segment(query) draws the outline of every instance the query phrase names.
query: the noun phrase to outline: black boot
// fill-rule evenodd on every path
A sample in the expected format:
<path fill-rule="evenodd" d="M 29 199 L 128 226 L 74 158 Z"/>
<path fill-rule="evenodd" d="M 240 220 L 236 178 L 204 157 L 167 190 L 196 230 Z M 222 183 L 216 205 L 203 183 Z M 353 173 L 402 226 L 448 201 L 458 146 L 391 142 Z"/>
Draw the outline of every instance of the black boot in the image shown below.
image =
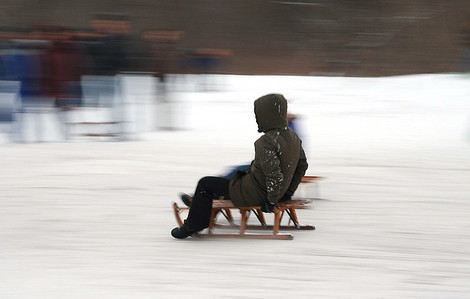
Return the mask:
<path fill-rule="evenodd" d="M 191 207 L 192 201 L 192 197 L 189 195 L 184 193 L 180 193 L 180 195 L 181 199 L 186 206 Z"/>
<path fill-rule="evenodd" d="M 182 226 L 174 228 L 171 232 L 171 235 L 175 238 L 180 239 L 184 239 L 190 236 L 197 231 L 190 230 L 188 226 L 187 226 L 185 222 Z"/>

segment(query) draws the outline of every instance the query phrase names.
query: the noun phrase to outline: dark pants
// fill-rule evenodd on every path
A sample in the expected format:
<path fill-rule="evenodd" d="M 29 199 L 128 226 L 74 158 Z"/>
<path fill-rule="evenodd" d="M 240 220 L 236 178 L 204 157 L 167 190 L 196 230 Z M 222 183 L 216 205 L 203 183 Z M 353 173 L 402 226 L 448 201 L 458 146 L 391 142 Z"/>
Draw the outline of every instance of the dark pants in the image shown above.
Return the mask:
<path fill-rule="evenodd" d="M 208 176 L 199 180 L 196 189 L 188 216 L 186 220 L 186 224 L 189 228 L 191 230 L 199 231 L 209 226 L 213 199 L 217 199 L 218 197 L 222 196 L 228 199 L 229 195 L 229 179 L 220 177 L 212 177 Z"/>

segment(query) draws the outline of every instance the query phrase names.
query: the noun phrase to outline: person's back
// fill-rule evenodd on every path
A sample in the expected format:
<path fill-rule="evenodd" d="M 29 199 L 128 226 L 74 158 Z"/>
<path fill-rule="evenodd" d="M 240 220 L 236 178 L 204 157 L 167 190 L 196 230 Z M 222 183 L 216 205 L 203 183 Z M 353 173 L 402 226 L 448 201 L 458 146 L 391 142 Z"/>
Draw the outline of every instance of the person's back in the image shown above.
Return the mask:
<path fill-rule="evenodd" d="M 261 203 L 266 200 L 272 203 L 278 203 L 286 192 L 294 193 L 304 174 L 308 166 L 306 158 L 299 139 L 295 132 L 288 128 L 287 117 L 287 102 L 282 95 L 274 94 L 270 94 L 260 98 L 255 101 L 255 113 L 259 132 L 266 133 L 255 142 L 255 158 L 253 161 L 248 175 L 240 175 L 232 179 L 230 186 L 230 198 L 234 204 L 239 206 L 246 205 L 256 205 Z"/>
<path fill-rule="evenodd" d="M 253 179 L 261 186 L 269 192 L 272 189 L 270 196 L 273 202 L 277 202 L 282 195 L 286 192 L 294 176 L 301 153 L 301 144 L 300 140 L 292 129 L 288 129 L 273 130 L 268 132 L 255 142 L 255 148 L 259 148 L 259 150 L 255 150 L 256 154 L 254 162 L 252 166 Z M 274 154 L 277 158 L 269 158 Z M 278 159 L 279 166 L 276 164 Z"/>

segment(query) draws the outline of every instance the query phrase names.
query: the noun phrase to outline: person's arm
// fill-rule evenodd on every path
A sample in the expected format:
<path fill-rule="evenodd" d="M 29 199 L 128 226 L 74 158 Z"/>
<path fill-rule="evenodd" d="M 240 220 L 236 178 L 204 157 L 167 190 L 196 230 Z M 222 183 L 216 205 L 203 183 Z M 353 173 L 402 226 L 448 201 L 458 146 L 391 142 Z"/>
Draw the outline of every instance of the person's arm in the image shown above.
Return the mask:
<path fill-rule="evenodd" d="M 256 144 L 256 154 L 259 158 L 260 163 L 264 174 L 266 179 L 266 185 L 267 197 L 268 201 L 274 204 L 278 202 L 282 195 L 281 192 L 281 186 L 284 179 L 284 176 L 281 170 L 280 164 L 280 160 L 277 153 L 276 148 L 274 141 L 268 138 L 264 138 L 263 142 Z"/>
<path fill-rule="evenodd" d="M 297 190 L 298 186 L 300 183 L 308 168 L 308 165 L 305 153 L 301 145 L 300 148 L 300 153 L 299 160 L 288 190 L 292 195 Z"/>

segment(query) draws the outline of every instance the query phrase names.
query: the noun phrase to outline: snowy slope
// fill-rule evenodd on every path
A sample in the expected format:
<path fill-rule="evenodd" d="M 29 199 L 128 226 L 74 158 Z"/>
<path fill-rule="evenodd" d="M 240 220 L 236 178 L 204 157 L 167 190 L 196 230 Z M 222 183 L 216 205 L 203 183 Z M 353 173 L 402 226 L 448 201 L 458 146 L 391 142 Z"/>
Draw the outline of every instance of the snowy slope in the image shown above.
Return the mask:
<path fill-rule="evenodd" d="M 209 92 L 197 84 L 198 77 L 177 78 L 170 84 L 167 99 L 172 103 L 166 114 L 173 117 L 174 131 L 153 131 L 163 105 L 151 105 L 152 91 L 145 92 L 145 118 L 136 142 L 98 142 L 90 140 L 61 143 L 53 129 L 47 130 L 48 143 L 10 144 L 3 135 L 0 156 L 0 298 L 470 298 L 470 238 L 470 187 L 470 102 L 469 77 L 449 74 L 379 78 L 289 77 L 265 76 L 210 76 Z M 258 137 L 252 103 L 257 97 L 270 92 L 282 92 L 290 101 L 289 110 L 300 116 L 300 131 L 305 143 L 310 166 L 307 174 L 327 176 L 318 190 L 323 200 L 314 201 L 314 209 L 299 212 L 300 221 L 316 225 L 317 231 L 296 231 L 294 241 L 205 239 L 174 240 L 169 233 L 176 224 L 170 205 L 180 191 L 191 192 L 200 176 L 222 174 L 229 166 L 249 162 L 253 154 L 253 143 Z M 127 94 L 134 95 L 143 92 L 134 84 Z M 48 120 L 52 125 L 54 120 L 51 114 Z"/>

